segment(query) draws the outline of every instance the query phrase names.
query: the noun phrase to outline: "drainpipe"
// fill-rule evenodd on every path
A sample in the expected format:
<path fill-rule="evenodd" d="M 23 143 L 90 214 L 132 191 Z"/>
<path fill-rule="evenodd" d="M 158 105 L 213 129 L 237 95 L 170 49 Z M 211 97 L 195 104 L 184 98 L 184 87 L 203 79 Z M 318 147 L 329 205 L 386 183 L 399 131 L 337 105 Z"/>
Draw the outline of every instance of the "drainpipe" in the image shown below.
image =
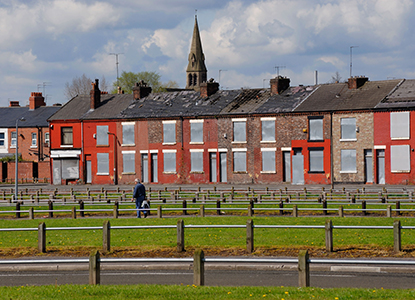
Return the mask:
<path fill-rule="evenodd" d="M 113 178 L 114 185 L 117 185 L 117 143 L 116 134 L 114 133 L 108 132 L 109 135 L 113 135 L 114 139 L 114 154 L 113 152 L 114 166 L 113 170 L 114 172 L 114 180 Z"/>
<path fill-rule="evenodd" d="M 333 119 L 333 112 L 330 112 L 330 162 L 331 182 L 331 189 L 334 189 L 334 176 L 333 157 Z"/>
<path fill-rule="evenodd" d="M 81 121 L 81 161 L 82 159 L 81 163 L 82 169 L 83 167 L 82 175 L 84 183 L 86 183 L 86 165 L 84 149 L 84 124 L 82 120 Z"/>

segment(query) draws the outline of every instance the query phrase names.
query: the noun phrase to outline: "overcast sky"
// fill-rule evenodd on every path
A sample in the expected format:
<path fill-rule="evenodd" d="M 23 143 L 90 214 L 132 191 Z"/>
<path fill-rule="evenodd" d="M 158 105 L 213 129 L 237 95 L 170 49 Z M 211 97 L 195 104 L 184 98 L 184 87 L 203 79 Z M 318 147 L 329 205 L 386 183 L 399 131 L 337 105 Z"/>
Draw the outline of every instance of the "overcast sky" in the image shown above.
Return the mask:
<path fill-rule="evenodd" d="M 350 76 L 350 47 L 353 46 L 353 76 L 366 75 L 371 81 L 395 78 L 415 78 L 415 0 L 270 0 L 258 1 L 236 0 L 210 0 L 206 1 L 184 0 L 130 0 L 108 1 L 70 0 L 0 0 L 0 106 L 8 106 L 9 100 L 19 100 L 22 105 L 26 105 L 31 92 L 46 90 L 48 105 L 67 102 L 63 92 L 66 82 L 85 73 L 90 79 L 105 77 L 109 84 L 116 80 L 115 56 L 109 53 L 119 53 L 119 71 L 155 71 L 162 75 L 162 81 L 175 80 L 181 88 L 185 86 L 185 73 L 196 9 L 209 78 L 220 79 L 221 89 L 231 89 L 245 87 L 268 87 L 270 78 L 276 75 L 276 66 L 281 66 L 279 73 L 291 79 L 291 85 L 314 85 L 314 71 L 318 70 L 318 83 L 328 83 L 337 71 L 344 81 Z"/>

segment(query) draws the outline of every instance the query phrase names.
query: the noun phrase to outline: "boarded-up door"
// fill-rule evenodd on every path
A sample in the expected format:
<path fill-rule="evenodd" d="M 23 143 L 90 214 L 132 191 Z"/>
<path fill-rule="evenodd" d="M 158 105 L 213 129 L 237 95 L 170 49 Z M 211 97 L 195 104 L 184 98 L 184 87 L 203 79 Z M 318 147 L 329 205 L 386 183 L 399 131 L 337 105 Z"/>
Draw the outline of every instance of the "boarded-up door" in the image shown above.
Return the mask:
<path fill-rule="evenodd" d="M 53 184 L 56 185 L 61 185 L 62 176 L 61 175 L 61 160 L 59 159 L 53 159 Z"/>
<path fill-rule="evenodd" d="M 304 184 L 304 158 L 301 152 L 301 149 L 294 149 L 294 153 L 292 157 L 292 184 L 296 184 L 299 185 Z"/>
<path fill-rule="evenodd" d="M 385 150 L 377 150 L 377 183 L 380 184 L 385 184 Z"/>

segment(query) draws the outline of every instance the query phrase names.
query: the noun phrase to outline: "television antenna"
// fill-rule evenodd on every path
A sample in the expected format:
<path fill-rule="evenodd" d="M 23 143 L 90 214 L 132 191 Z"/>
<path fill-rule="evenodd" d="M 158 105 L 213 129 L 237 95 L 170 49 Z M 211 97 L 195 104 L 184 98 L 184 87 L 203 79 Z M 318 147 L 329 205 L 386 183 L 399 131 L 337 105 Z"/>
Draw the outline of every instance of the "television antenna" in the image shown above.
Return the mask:
<path fill-rule="evenodd" d="M 118 64 L 119 66 L 118 56 L 121 54 L 125 54 L 123 53 L 109 53 L 109 55 L 115 55 L 116 59 L 116 64 L 117 80 L 117 86 L 119 86 L 119 79 Z"/>

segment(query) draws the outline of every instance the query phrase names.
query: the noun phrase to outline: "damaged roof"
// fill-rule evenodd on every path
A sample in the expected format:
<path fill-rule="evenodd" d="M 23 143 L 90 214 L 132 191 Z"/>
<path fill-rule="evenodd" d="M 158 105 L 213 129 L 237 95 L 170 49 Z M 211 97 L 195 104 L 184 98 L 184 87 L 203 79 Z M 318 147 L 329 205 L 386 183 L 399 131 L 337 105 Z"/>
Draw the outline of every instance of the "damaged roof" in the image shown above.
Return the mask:
<path fill-rule="evenodd" d="M 307 100 L 300 104 L 294 111 L 297 112 L 308 112 L 331 111 L 358 110 L 373 109 L 392 92 L 401 80 L 387 80 L 383 81 L 367 81 L 360 88 L 354 89 L 348 89 L 348 83 L 337 83 L 320 85 L 313 94 L 308 97 Z"/>
<path fill-rule="evenodd" d="M 394 90 L 382 101 L 375 108 L 384 109 L 407 108 L 411 107 L 415 107 L 415 80 L 413 79 L 411 80 L 402 80 Z"/>

